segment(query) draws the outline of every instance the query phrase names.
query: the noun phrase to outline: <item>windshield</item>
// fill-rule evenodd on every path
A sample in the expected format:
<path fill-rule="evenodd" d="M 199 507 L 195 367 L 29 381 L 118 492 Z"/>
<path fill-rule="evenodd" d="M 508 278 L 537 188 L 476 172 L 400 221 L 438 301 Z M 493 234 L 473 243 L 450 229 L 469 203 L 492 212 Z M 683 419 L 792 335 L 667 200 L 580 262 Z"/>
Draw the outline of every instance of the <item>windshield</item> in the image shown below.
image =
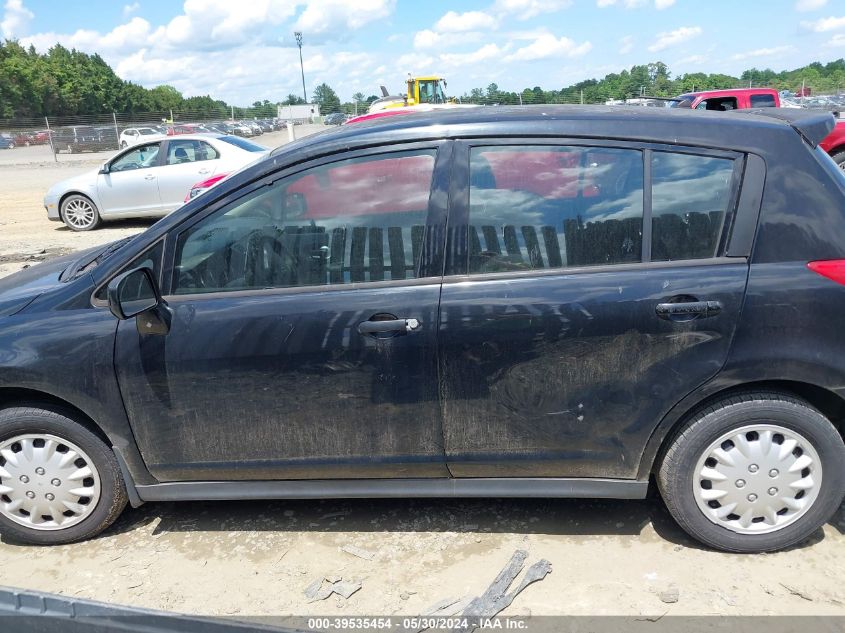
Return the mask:
<path fill-rule="evenodd" d="M 150 128 L 141 128 L 139 131 L 141 135 L 156 135 L 160 133 Z"/>
<path fill-rule="evenodd" d="M 674 108 L 690 108 L 692 103 L 694 100 L 694 96 L 690 95 L 680 95 L 680 96 L 667 100 L 667 107 Z"/>
<path fill-rule="evenodd" d="M 251 152 L 264 152 L 268 151 L 268 148 L 248 141 L 236 136 L 226 135 L 228 136 L 223 136 L 218 139 L 219 140 L 235 146 L 241 149 Z"/>

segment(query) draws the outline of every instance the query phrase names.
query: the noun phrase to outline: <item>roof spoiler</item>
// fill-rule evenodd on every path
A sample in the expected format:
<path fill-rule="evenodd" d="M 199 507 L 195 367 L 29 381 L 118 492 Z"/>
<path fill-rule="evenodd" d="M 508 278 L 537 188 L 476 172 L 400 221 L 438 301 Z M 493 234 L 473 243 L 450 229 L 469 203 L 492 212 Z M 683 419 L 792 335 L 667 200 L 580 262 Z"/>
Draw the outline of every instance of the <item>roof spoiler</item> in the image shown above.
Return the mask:
<path fill-rule="evenodd" d="M 753 109 L 743 109 L 732 111 L 738 113 L 744 113 L 765 116 L 783 121 L 791 126 L 809 144 L 814 148 L 834 129 L 836 120 L 831 112 L 808 111 L 803 109 L 781 108 L 757 108 Z"/>

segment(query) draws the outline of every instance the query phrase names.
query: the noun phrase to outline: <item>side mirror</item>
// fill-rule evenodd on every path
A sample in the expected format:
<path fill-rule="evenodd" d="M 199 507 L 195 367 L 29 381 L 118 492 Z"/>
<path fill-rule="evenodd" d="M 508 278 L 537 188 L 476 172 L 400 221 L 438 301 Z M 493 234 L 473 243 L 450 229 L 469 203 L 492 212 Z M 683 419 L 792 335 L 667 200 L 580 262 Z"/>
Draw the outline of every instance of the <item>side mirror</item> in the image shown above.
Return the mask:
<path fill-rule="evenodd" d="M 108 160 L 101 165 L 100 171 L 99 169 L 99 174 L 108 174 L 110 171 L 110 166 Z"/>
<path fill-rule="evenodd" d="M 109 284 L 107 290 L 108 304 L 113 315 L 120 320 L 126 320 L 159 306 L 162 302 L 158 287 L 151 269 L 145 267 L 132 270 L 115 277 Z"/>

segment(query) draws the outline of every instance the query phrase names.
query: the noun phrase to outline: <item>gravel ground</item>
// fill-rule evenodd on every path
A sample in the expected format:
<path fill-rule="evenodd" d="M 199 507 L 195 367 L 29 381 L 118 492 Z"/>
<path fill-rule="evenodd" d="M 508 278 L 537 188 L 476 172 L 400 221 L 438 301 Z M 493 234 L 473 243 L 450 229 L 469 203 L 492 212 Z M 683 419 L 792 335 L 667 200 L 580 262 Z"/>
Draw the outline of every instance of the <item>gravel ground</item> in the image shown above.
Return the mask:
<path fill-rule="evenodd" d="M 369 500 L 152 504 L 126 512 L 110 530 L 91 542 L 48 548 L 26 547 L 0 540 L 0 584 L 145 607 L 213 615 L 373 615 L 422 613 L 438 601 L 481 594 L 518 548 L 528 551 L 527 566 L 543 558 L 551 562 L 553 572 L 521 593 L 505 615 L 606 614 L 659 617 L 665 614 L 744 614 L 845 615 L 845 512 L 841 507 L 834 520 L 808 542 L 783 553 L 764 555 L 728 555 L 705 550 L 684 536 L 657 499 L 637 501 L 497 500 Z M 143 230 L 150 223 L 131 221 L 109 224 L 100 231 L 78 234 L 48 221 L 40 200 L 50 183 L 97 166 L 106 155 L 62 155 L 58 163 L 36 146 L 0 153 L 0 277 L 57 254 L 116 239 Z M 308 602 L 303 591 L 314 581 L 325 576 L 360 582 L 363 587 L 347 599 L 335 594 L 322 601 Z M 286 132 L 260 137 L 262 144 L 276 145 L 286 141 Z M 354 556 L 341 548 L 361 549 Z"/>

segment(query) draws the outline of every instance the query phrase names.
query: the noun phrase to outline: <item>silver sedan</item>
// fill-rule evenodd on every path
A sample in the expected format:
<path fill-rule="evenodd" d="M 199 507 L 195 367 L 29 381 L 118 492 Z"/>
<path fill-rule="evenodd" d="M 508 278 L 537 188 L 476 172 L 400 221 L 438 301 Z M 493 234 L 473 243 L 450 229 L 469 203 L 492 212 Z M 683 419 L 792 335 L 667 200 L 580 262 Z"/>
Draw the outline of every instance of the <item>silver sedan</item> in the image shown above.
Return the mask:
<path fill-rule="evenodd" d="M 86 231 L 96 228 L 101 222 L 109 219 L 164 216 L 178 208 L 193 184 L 220 172 L 233 172 L 265 155 L 269 149 L 238 137 L 218 134 L 197 134 L 176 136 L 137 145 L 124 150 L 95 170 L 61 182 L 50 188 L 44 198 L 44 204 L 49 220 L 62 221 L 73 231 Z"/>

